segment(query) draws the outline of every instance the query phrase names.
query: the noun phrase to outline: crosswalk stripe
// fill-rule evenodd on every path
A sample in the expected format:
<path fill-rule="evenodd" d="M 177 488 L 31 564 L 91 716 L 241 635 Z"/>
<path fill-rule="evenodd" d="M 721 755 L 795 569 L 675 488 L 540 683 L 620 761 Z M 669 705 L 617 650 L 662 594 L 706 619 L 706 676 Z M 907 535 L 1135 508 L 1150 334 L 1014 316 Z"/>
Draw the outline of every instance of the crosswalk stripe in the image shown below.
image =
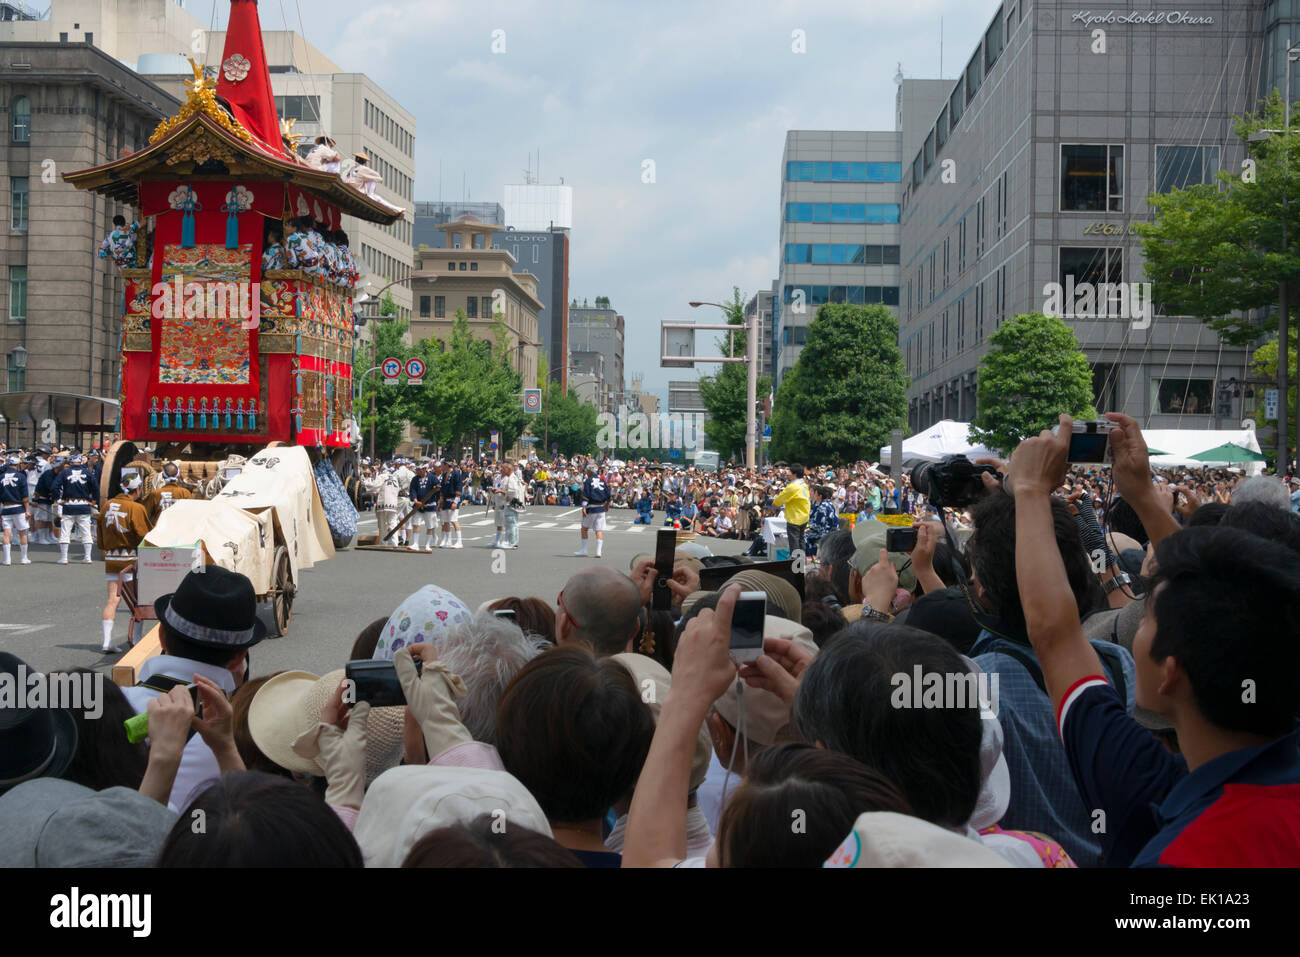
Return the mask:
<path fill-rule="evenodd" d="M 544 522 L 540 523 L 533 527 L 540 529 L 556 527 L 557 523 L 555 522 Z"/>
<path fill-rule="evenodd" d="M 495 520 L 489 519 L 487 520 L 479 521 L 470 523 L 470 522 L 464 523 L 462 524 L 471 525 L 477 527 L 493 525 Z"/>

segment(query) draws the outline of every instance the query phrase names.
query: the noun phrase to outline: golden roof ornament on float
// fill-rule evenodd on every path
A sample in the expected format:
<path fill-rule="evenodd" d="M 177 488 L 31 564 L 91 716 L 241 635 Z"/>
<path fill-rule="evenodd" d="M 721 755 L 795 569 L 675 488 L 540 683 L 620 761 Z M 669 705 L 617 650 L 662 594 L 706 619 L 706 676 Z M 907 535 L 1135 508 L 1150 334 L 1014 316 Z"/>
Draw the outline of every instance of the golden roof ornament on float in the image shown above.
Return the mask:
<path fill-rule="evenodd" d="M 232 119 L 228 112 L 216 101 L 215 82 L 207 76 L 204 67 L 192 58 L 188 59 L 194 75 L 193 79 L 185 82 L 188 93 L 186 101 L 176 115 L 161 122 L 149 137 L 150 144 L 156 143 L 171 133 L 191 117 L 200 113 L 206 115 L 227 131 L 250 144 L 254 142 L 250 133 Z"/>

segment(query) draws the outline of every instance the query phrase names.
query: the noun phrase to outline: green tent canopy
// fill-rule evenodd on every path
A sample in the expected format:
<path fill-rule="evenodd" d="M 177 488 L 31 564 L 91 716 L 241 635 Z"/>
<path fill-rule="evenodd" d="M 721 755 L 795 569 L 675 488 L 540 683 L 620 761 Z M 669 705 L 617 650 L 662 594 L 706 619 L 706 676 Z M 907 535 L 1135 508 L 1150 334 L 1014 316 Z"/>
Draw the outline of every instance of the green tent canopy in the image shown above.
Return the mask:
<path fill-rule="evenodd" d="M 1266 461 L 1266 456 L 1258 452 L 1230 443 L 1226 443 L 1211 449 L 1189 456 L 1190 459 L 1210 463 L 1238 463 Z"/>

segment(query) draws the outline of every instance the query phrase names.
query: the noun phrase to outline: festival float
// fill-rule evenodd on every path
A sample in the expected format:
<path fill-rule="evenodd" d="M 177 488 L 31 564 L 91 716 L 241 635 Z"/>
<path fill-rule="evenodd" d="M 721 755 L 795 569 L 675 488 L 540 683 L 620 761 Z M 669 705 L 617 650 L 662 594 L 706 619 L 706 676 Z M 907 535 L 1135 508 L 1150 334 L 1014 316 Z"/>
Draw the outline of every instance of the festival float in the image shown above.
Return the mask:
<path fill-rule="evenodd" d="M 215 81 L 192 59 L 193 76 L 181 111 L 157 126 L 145 148 L 100 166 L 64 174 L 65 181 L 133 208 L 139 225 L 116 231 L 130 246 L 119 261 L 125 282 L 121 344 L 120 439 L 110 451 L 103 472 L 103 498 L 115 492 L 123 467 L 179 460 L 187 482 L 215 496 L 234 469 L 256 459 L 261 451 L 289 445 L 305 450 L 335 546 L 344 547 L 355 535 L 358 469 L 352 401 L 354 259 L 320 237 L 341 238 L 342 215 L 388 226 L 403 213 L 372 194 L 374 185 L 300 159 L 290 123 L 282 123 L 276 112 L 255 0 L 232 0 L 229 27 Z M 306 264 L 307 256 L 275 256 L 291 248 L 315 250 L 314 264 L 342 258 L 353 267 L 342 271 Z"/>

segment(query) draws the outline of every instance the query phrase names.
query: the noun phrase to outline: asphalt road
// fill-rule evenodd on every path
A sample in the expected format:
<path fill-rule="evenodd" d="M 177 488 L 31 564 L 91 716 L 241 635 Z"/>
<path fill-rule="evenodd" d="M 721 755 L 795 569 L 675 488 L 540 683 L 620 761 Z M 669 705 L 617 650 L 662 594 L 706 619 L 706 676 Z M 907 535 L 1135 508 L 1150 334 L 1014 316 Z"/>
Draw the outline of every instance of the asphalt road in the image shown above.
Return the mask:
<path fill-rule="evenodd" d="M 491 513 L 475 507 L 461 509 L 464 549 L 393 553 L 349 549 L 303 573 L 288 634 L 264 641 L 252 650 L 253 675 L 284 669 L 303 669 L 319 675 L 342 666 L 357 632 L 376 618 L 387 618 L 406 596 L 428 582 L 447 588 L 473 608 L 483 601 L 509 595 L 541 597 L 552 605 L 570 574 L 597 561 L 572 555 L 579 546 L 580 510 L 561 507 L 532 507 L 520 520 L 520 549 L 492 552 L 495 525 Z M 100 654 L 100 617 L 105 598 L 103 563 L 78 564 L 82 548 L 74 541 L 68 566 L 58 566 L 58 546 L 31 546 L 32 565 L 20 566 L 15 543 L 13 566 L 0 567 L 0 649 L 11 652 L 41 671 L 81 666 L 106 671 L 117 657 Z M 609 513 L 602 564 L 626 572 L 635 554 L 654 552 L 655 532 L 663 520 L 663 512 L 656 513 L 657 526 L 632 525 L 634 510 L 617 508 Z M 718 555 L 743 552 L 747 543 L 699 538 Z M 124 644 L 127 621 L 124 608 L 120 610 L 114 640 Z M 374 513 L 362 514 L 361 534 L 375 533 Z"/>

